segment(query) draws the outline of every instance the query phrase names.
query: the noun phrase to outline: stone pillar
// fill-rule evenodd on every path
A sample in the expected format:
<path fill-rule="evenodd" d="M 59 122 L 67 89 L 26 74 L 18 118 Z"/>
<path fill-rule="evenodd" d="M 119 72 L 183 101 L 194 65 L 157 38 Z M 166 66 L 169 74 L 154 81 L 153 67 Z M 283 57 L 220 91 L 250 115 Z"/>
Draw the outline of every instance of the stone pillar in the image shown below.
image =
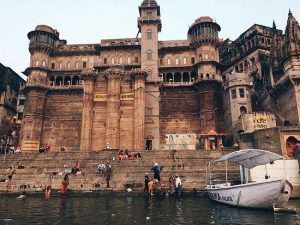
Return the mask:
<path fill-rule="evenodd" d="M 145 82 L 147 75 L 147 73 L 139 70 L 137 71 L 132 72 L 132 77 L 134 80 L 134 150 L 141 150 L 145 149 L 145 142 L 144 144 L 145 138 Z"/>
<path fill-rule="evenodd" d="M 115 68 L 111 68 L 106 71 L 106 75 L 105 75 L 108 82 L 107 87 L 107 98 L 106 121 L 106 141 L 112 149 L 119 149 L 120 147 L 120 83 L 123 73 L 124 75 L 124 70 L 119 69 Z"/>
<path fill-rule="evenodd" d="M 21 132 L 22 142 L 21 146 L 23 151 L 38 151 L 39 147 L 43 142 L 43 134 L 44 114 L 44 110 L 47 92 L 49 88 L 46 83 L 47 72 L 37 69 L 31 69 L 31 71 L 24 89 L 24 93 L 26 97 L 26 101 L 24 111 L 24 119 L 23 117 Z"/>
<path fill-rule="evenodd" d="M 95 71 L 90 70 L 86 70 L 82 72 L 81 76 L 84 81 L 83 105 L 82 117 L 81 130 L 80 151 L 91 151 L 92 141 L 92 132 L 93 116 L 93 112 L 94 90 L 94 83 L 96 76 L 96 75 Z"/>

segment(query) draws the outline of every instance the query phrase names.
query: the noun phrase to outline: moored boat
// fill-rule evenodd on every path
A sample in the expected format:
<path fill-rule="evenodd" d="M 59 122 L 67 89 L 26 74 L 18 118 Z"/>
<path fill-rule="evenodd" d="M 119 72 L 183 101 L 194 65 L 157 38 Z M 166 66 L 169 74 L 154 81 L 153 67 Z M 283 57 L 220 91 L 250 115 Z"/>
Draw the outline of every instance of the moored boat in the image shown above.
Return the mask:
<path fill-rule="evenodd" d="M 209 161 L 210 184 L 206 188 L 210 198 L 218 202 L 241 207 L 262 208 L 270 209 L 277 208 L 281 208 L 285 207 L 289 199 L 289 197 L 293 187 L 291 183 L 284 177 L 280 179 L 270 179 L 267 175 L 264 181 L 249 183 L 244 183 L 236 185 L 233 185 L 227 181 L 227 162 L 234 162 L 246 168 L 250 169 L 260 165 L 272 164 L 276 160 L 282 160 L 283 157 L 275 153 L 263 150 L 255 149 L 247 149 L 245 150 L 236 151 L 223 156 L 215 160 Z M 211 165 L 218 162 L 223 162 L 226 161 L 226 182 L 222 184 L 212 184 L 211 179 Z"/>

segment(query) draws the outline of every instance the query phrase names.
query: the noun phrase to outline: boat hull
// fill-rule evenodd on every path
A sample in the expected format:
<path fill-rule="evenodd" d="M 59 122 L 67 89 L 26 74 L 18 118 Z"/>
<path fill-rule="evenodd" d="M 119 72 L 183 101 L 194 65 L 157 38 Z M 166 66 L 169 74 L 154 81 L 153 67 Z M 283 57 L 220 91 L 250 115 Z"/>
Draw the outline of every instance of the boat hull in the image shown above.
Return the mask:
<path fill-rule="evenodd" d="M 208 193 L 210 198 L 215 201 L 235 206 L 243 207 L 258 208 L 273 209 L 273 206 L 279 201 L 280 201 L 276 207 L 284 207 L 289 199 L 289 195 L 291 191 L 286 183 L 287 181 L 284 179 L 277 179 L 268 181 L 243 184 L 232 186 L 227 186 L 209 185 L 206 189 Z"/>

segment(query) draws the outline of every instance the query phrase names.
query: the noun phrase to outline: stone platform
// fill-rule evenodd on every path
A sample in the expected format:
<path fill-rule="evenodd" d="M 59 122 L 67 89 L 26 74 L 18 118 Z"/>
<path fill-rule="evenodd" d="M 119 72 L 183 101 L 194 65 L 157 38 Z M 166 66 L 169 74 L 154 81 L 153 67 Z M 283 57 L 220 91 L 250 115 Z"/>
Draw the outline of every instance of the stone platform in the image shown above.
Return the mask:
<path fill-rule="evenodd" d="M 73 192 L 125 192 L 127 188 L 131 188 L 135 192 L 143 192 L 144 184 L 144 175 L 147 171 L 151 177 L 153 175 L 150 171 L 156 161 L 161 167 L 161 182 L 169 187 L 169 176 L 173 174 L 178 174 L 182 179 L 184 190 L 186 192 L 191 192 L 192 190 L 200 192 L 207 185 L 207 162 L 228 153 L 234 150 L 198 151 L 193 150 L 181 151 L 140 151 L 142 157 L 134 160 L 125 159 L 123 160 L 118 160 L 118 151 L 84 152 L 58 152 L 36 153 L 24 153 L 9 155 L 0 155 L 0 177 L 1 179 L 8 167 L 12 166 L 16 172 L 13 177 L 12 182 L 12 187 L 8 192 L 20 192 L 24 190 L 28 192 L 40 192 L 44 190 L 45 184 L 51 182 L 52 189 L 59 190 L 61 186 L 61 182 L 66 171 L 70 171 L 77 159 L 80 163 L 82 173 L 68 176 L 70 180 L 68 189 Z M 106 182 L 104 177 L 96 173 L 97 166 L 100 162 L 105 163 L 108 159 L 111 163 L 112 167 L 112 174 L 110 182 L 110 188 L 106 188 Z M 213 167 L 214 171 L 213 177 L 219 182 L 225 182 L 225 166 L 222 164 L 218 164 Z M 228 181 L 232 181 L 239 178 L 239 167 L 229 163 Z M 0 192 L 7 192 L 6 187 L 6 182 L 0 182 Z"/>

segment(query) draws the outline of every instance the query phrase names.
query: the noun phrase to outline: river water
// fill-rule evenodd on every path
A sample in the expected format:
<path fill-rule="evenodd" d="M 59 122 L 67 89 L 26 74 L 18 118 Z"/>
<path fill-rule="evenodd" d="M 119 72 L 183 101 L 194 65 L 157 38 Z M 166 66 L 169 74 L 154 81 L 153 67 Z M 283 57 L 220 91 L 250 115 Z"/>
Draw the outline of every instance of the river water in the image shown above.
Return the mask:
<path fill-rule="evenodd" d="M 26 200 L 17 200 L 15 196 L 0 196 L 0 224 L 17 225 L 34 225 L 39 224 L 44 225 L 51 224 L 70 225 L 74 224 L 79 225 L 99 224 L 116 225 L 139 225 L 148 224 L 163 225 L 194 224 L 235 225 L 239 224 L 244 225 L 257 225 L 261 224 L 266 225 L 272 224 L 293 225 L 300 224 L 300 200 L 291 200 L 288 206 L 297 208 L 298 214 L 276 214 L 271 211 L 261 210 L 242 209 L 228 206 L 216 203 L 205 197 L 200 197 L 184 196 L 180 198 L 170 197 L 163 198 L 143 196 L 82 196 L 78 197 L 74 196 L 68 196 L 64 198 L 58 197 L 54 197 L 49 201 L 45 201 L 42 196 L 33 196 L 28 196 Z"/>

